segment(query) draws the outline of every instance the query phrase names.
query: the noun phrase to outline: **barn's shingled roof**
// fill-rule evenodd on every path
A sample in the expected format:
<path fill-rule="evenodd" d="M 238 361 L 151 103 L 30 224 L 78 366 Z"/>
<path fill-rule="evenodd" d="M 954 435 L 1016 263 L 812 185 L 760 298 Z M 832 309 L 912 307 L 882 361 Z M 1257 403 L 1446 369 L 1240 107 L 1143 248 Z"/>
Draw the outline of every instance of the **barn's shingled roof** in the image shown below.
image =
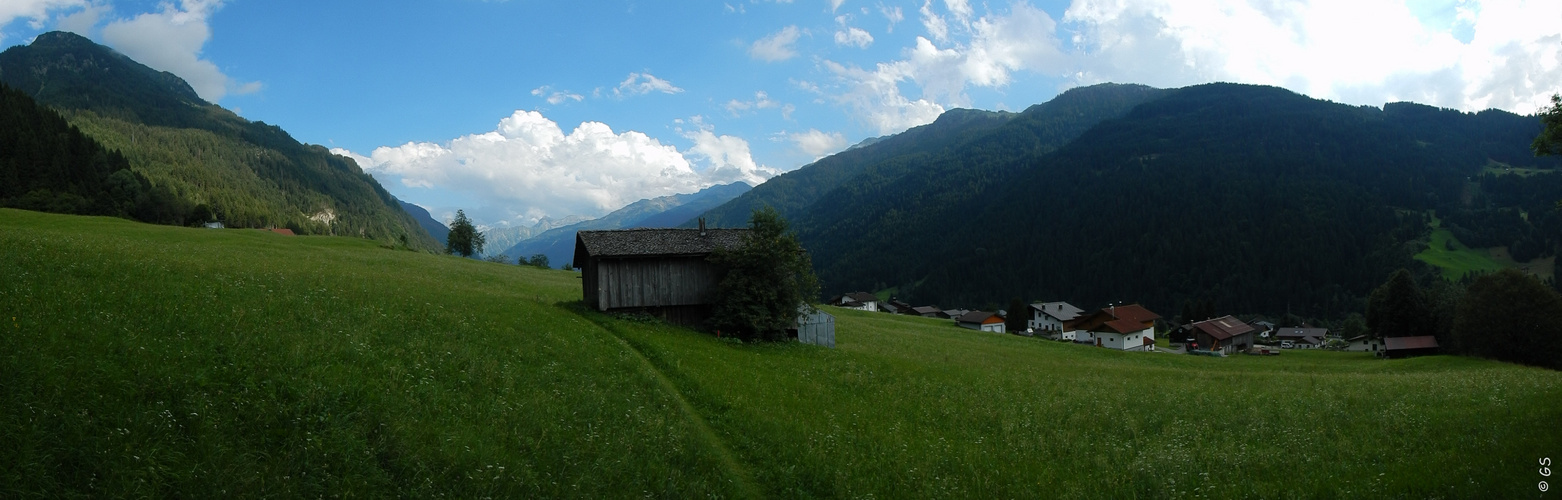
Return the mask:
<path fill-rule="evenodd" d="M 1434 336 L 1414 336 L 1410 337 L 1388 337 L 1384 339 L 1385 350 L 1423 349 L 1438 348 L 1439 346 Z"/>
<path fill-rule="evenodd" d="M 1207 334 L 1211 337 L 1218 340 L 1226 340 L 1236 336 L 1254 332 L 1255 328 L 1229 315 L 1223 317 L 1192 323 L 1193 327 Z"/>
<path fill-rule="evenodd" d="M 624 229 L 583 231 L 577 232 L 577 260 L 584 256 L 578 255 L 582 249 L 590 257 L 696 256 L 709 254 L 718 249 L 734 249 L 743 245 L 748 229 L 705 229 L 703 237 L 701 229 Z"/>

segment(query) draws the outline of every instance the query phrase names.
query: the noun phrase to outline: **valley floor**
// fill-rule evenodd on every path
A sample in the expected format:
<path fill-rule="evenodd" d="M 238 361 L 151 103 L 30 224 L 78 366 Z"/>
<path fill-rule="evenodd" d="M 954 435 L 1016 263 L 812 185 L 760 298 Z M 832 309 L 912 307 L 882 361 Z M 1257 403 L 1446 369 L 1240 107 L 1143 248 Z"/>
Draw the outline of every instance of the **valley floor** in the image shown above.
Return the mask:
<path fill-rule="evenodd" d="M 775 497 L 1150 498 L 1525 497 L 1538 495 L 1537 460 L 1562 458 L 1562 372 L 1446 355 L 1386 362 L 1361 353 L 1287 351 L 1283 356 L 1218 358 L 1125 352 L 958 329 L 947 321 L 830 309 L 837 318 L 837 349 L 792 344 L 744 345 L 665 325 L 583 311 L 576 274 L 386 249 L 364 240 L 151 226 L 119 220 L 0 211 L 0 450 L 0 497 L 127 496 Z"/>

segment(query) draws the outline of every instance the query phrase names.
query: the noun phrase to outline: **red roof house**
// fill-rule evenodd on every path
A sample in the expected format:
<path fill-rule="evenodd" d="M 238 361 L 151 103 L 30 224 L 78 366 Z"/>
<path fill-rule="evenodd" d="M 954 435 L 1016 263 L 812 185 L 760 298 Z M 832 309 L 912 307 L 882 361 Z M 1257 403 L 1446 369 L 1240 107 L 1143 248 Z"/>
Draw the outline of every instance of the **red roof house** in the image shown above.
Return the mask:
<path fill-rule="evenodd" d="M 1137 304 L 1110 306 L 1076 318 L 1064 324 L 1064 331 L 1076 331 L 1075 342 L 1092 343 L 1098 346 L 1126 350 L 1153 350 L 1154 342 L 1154 321 L 1161 316 Z"/>

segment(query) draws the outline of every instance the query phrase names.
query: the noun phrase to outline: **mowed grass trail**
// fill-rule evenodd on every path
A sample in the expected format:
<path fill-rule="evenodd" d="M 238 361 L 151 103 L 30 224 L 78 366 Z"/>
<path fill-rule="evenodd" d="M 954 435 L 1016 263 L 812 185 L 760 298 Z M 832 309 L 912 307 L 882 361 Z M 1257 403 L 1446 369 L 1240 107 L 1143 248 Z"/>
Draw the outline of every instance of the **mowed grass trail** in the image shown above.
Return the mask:
<path fill-rule="evenodd" d="M 773 497 L 1118 498 L 1537 498 L 1538 459 L 1562 457 L 1562 373 L 1454 356 L 1380 362 L 1364 354 L 1295 351 L 1276 357 L 1209 358 L 1155 353 L 1129 353 L 957 329 L 946 321 L 837 310 L 837 349 L 791 344 L 743 345 L 683 329 L 584 311 L 575 274 L 383 249 L 361 240 L 147 226 L 118 220 L 0 211 L 0 451 L 0 497 L 63 496 Z"/>

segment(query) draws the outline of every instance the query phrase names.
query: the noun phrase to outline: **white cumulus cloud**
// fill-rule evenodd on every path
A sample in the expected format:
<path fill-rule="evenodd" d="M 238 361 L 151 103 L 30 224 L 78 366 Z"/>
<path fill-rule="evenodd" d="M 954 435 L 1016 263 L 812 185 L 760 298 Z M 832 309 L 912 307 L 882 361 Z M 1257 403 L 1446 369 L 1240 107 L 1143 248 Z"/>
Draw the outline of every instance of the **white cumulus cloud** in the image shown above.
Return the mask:
<path fill-rule="evenodd" d="M 200 51 L 212 35 L 207 19 L 223 5 L 222 0 L 182 0 L 176 5 L 170 2 L 161 3 L 159 11 L 141 14 L 129 19 L 111 21 L 102 31 L 103 40 L 110 46 L 130 57 L 152 68 L 173 73 L 188 82 L 201 98 L 216 103 L 229 93 L 248 93 L 260 90 L 259 83 L 240 83 L 228 77 L 213 63 L 200 57 Z"/>
<path fill-rule="evenodd" d="M 867 48 L 873 43 L 874 39 L 866 30 L 854 27 L 845 27 L 841 31 L 837 31 L 834 36 L 837 45 L 846 46 L 855 46 L 859 48 Z"/>
<path fill-rule="evenodd" d="M 794 57 L 798 54 L 793 46 L 803 33 L 796 25 L 790 25 L 775 33 L 754 42 L 749 49 L 750 56 L 756 59 L 771 62 L 783 61 Z"/>
<path fill-rule="evenodd" d="M 642 95 L 657 92 L 668 94 L 675 94 L 685 91 L 665 80 L 656 77 L 647 73 L 631 73 L 614 91 L 615 95 L 624 96 Z"/>
<path fill-rule="evenodd" d="M 531 95 L 542 97 L 550 104 L 557 105 L 572 100 L 578 102 L 583 100 L 585 97 L 579 94 L 567 91 L 557 91 L 553 90 L 548 86 L 543 86 L 531 91 Z"/>
<path fill-rule="evenodd" d="M 853 115 L 875 129 L 881 134 L 897 133 L 911 127 L 930 123 L 946 110 L 943 106 L 926 98 L 910 99 L 902 95 L 900 89 L 900 83 L 911 79 L 910 64 L 903 61 L 880 63 L 872 71 L 827 60 L 822 63 L 836 78 L 844 90 L 828 97 L 851 110 Z"/>
<path fill-rule="evenodd" d="M 1215 81 L 1225 81 L 1277 85 L 1316 97 L 1376 105 L 1386 101 L 1409 100 L 1472 111 L 1492 107 L 1523 113 L 1535 111 L 1550 93 L 1562 90 L 1562 32 L 1555 21 L 1562 18 L 1562 2 L 1547 0 L 1505 0 L 1471 1 L 1456 7 L 1455 21 L 1474 34 L 1466 41 L 1454 36 L 1453 26 L 1430 25 L 1411 8 L 1436 8 L 1430 4 L 1384 0 L 1315 0 L 1280 3 L 1252 0 L 1224 0 L 1209 2 L 1150 0 L 1130 4 L 1107 0 L 1078 0 L 1069 9 L 1063 19 L 1075 34 L 1070 41 L 1083 56 L 1073 78 L 1079 85 L 1105 81 L 1128 81 L 1168 87 Z"/>
<path fill-rule="evenodd" d="M 70 10 L 88 5 L 87 0 L 6 0 L 0 2 L 0 27 L 6 26 L 18 19 L 27 19 L 33 29 L 40 29 L 51 16 L 51 12 Z M 0 32 L 0 42 L 5 40 L 4 34 Z"/>
<path fill-rule="evenodd" d="M 803 152 L 817 159 L 842 150 L 847 146 L 847 139 L 840 132 L 826 133 L 813 128 L 807 131 L 787 134 L 786 138 L 791 141 Z"/>
<path fill-rule="evenodd" d="M 1023 71 L 1038 73 L 1062 73 L 1069 67 L 1070 58 L 1059 45 L 1056 35 L 1057 24 L 1048 14 L 1023 2 L 1014 4 L 1007 13 L 992 13 L 973 20 L 974 12 L 965 2 L 946 2 L 960 27 L 953 31 L 928 1 L 922 7 L 924 24 L 934 38 L 916 37 L 913 46 L 904 50 L 902 59 L 878 64 L 871 70 L 825 60 L 824 68 L 836 77 L 840 91 L 830 96 L 881 133 L 895 133 L 910 127 L 930 123 L 947 108 L 973 105 L 965 90 L 972 86 L 994 88 L 1003 87 L 1014 81 L 1013 73 Z M 908 97 L 907 92 L 920 92 L 920 96 Z M 960 40 L 952 39 L 951 33 L 961 34 Z M 934 40 L 946 39 L 944 47 Z"/>
<path fill-rule="evenodd" d="M 417 142 L 376 148 L 366 156 L 339 149 L 332 151 L 355 159 L 364 170 L 384 182 L 398 182 L 407 187 L 437 189 L 457 193 L 472 201 L 469 213 L 486 224 L 504 221 L 532 222 L 542 217 L 560 218 L 571 215 L 600 216 L 641 199 L 681 193 L 692 193 L 709 186 L 741 180 L 756 185 L 779 172 L 754 162 L 742 138 L 717 134 L 708 126 L 683 134 L 695 143 L 686 153 L 637 131 L 616 132 L 602 122 L 584 122 L 567 134 L 554 122 L 536 111 L 518 111 L 500 121 L 493 131 L 462 136 L 445 143 Z"/>

